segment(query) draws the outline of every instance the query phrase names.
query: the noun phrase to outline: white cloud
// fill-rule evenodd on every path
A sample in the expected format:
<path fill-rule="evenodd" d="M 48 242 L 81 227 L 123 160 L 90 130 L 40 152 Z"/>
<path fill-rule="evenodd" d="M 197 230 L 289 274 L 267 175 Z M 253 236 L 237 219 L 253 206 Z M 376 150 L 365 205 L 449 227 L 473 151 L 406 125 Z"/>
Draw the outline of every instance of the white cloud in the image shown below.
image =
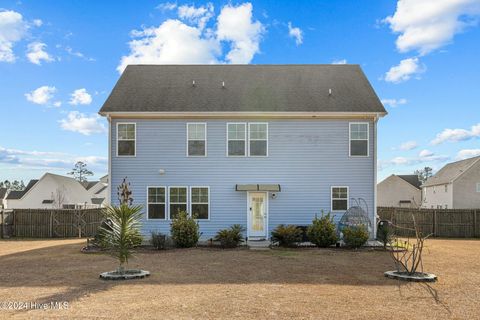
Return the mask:
<path fill-rule="evenodd" d="M 237 6 L 227 5 L 223 7 L 217 19 L 217 32 L 216 32 L 218 40 L 223 41 L 231 42 L 231 49 L 227 54 L 226 59 L 229 63 L 238 64 L 245 64 L 250 63 L 254 55 L 259 52 L 259 44 L 264 28 L 260 21 L 252 21 L 252 7 L 251 3 L 245 3 Z"/>
<path fill-rule="evenodd" d="M 330 63 L 333 64 L 347 64 L 347 60 L 345 59 L 340 59 L 338 60 L 334 60 Z"/>
<path fill-rule="evenodd" d="M 303 32 L 300 28 L 292 26 L 291 22 L 288 22 L 288 26 L 289 34 L 290 37 L 294 38 L 297 46 L 302 44 L 303 42 Z"/>
<path fill-rule="evenodd" d="M 458 151 L 456 159 L 459 160 L 461 160 L 473 157 L 480 156 L 480 149 L 463 149 L 463 150 Z"/>
<path fill-rule="evenodd" d="M 51 62 L 55 60 L 44 50 L 48 46 L 44 43 L 38 42 L 31 42 L 33 43 L 28 44 L 27 50 L 27 54 L 26 55 L 29 61 L 37 65 L 41 65 L 42 60 L 46 62 Z"/>
<path fill-rule="evenodd" d="M 85 88 L 75 90 L 71 95 L 71 98 L 69 102 L 69 104 L 74 105 L 88 105 L 92 102 L 92 98 Z"/>
<path fill-rule="evenodd" d="M 204 36 L 199 28 L 189 26 L 178 20 L 169 19 L 163 23 L 157 28 L 154 27 L 132 32 L 132 36 L 140 38 L 131 41 L 129 44 L 130 48 L 130 54 L 121 58 L 121 61 L 117 69 L 121 74 L 128 64 L 185 64 L 189 63 L 194 64 L 212 64 L 218 62 L 216 57 L 220 52 L 220 46 L 216 40 L 211 38 Z"/>
<path fill-rule="evenodd" d="M 15 43 L 21 40 L 24 36 L 28 28 L 27 24 L 20 13 L 13 11 L 0 11 L 0 62 L 14 62 L 16 58 L 13 52 L 13 47 Z"/>
<path fill-rule="evenodd" d="M 84 59 L 84 60 L 89 61 L 95 61 L 95 59 L 90 57 L 87 57 L 82 53 L 78 51 L 74 51 L 71 47 L 67 46 L 66 48 L 65 46 L 65 50 L 69 55 Z"/>
<path fill-rule="evenodd" d="M 96 133 L 102 133 L 106 132 L 106 128 L 99 115 L 95 114 L 88 116 L 77 111 L 70 111 L 66 118 L 59 121 L 62 129 L 69 131 L 78 132 L 84 135 L 90 135 Z"/>
<path fill-rule="evenodd" d="M 58 90 L 53 86 L 42 86 L 30 92 L 25 94 L 26 99 L 31 102 L 37 104 L 41 105 L 45 105 L 49 103 L 50 101 L 54 96 L 54 93 Z"/>
<path fill-rule="evenodd" d="M 401 150 L 406 151 L 414 149 L 418 147 L 418 145 L 416 141 L 408 141 L 403 143 L 402 143 L 399 148 Z"/>
<path fill-rule="evenodd" d="M 62 102 L 60 101 L 55 101 L 53 104 L 54 107 L 60 107 L 62 104 Z"/>
<path fill-rule="evenodd" d="M 389 82 L 398 83 L 409 80 L 413 75 L 423 73 L 426 68 L 419 65 L 419 59 L 416 57 L 412 58 L 408 58 L 400 61 L 399 65 L 391 67 L 389 71 L 385 75 L 385 81 Z"/>
<path fill-rule="evenodd" d="M 45 169 L 58 168 L 69 169 L 78 161 L 84 161 L 91 167 L 101 170 L 106 170 L 107 158 L 99 156 L 80 156 L 63 152 L 39 151 L 35 151 L 11 149 L 0 146 L 0 163 L 14 165 L 24 167 L 30 167 L 38 169 Z"/>
<path fill-rule="evenodd" d="M 395 108 L 396 107 L 400 105 L 403 105 L 407 103 L 407 100 L 403 98 L 399 99 L 382 99 L 381 101 L 384 106 L 387 106 Z"/>
<path fill-rule="evenodd" d="M 422 56 L 451 42 L 455 34 L 463 31 L 467 26 L 471 25 L 474 17 L 480 14 L 480 5 L 479 0 L 399 0 L 394 14 L 384 19 L 385 22 L 389 24 L 392 31 L 400 34 L 396 41 L 397 49 L 401 52 L 407 52 L 413 50 L 417 50 Z"/>
<path fill-rule="evenodd" d="M 441 163 L 446 161 L 450 159 L 450 157 L 442 155 L 436 155 L 432 152 L 428 150 L 422 150 L 417 157 L 396 157 L 389 160 L 379 160 L 378 163 L 380 170 L 384 169 L 391 166 L 408 166 L 421 164 L 426 163 Z"/>
<path fill-rule="evenodd" d="M 157 6 L 156 9 L 163 11 L 168 11 L 173 10 L 178 7 L 176 3 L 166 2 L 164 3 L 162 3 Z"/>
<path fill-rule="evenodd" d="M 447 141 L 452 142 L 464 141 L 480 137 L 480 122 L 476 125 L 472 126 L 470 130 L 462 129 L 452 129 L 448 128 L 437 134 L 435 138 L 431 142 L 431 144 L 436 145 L 440 144 Z"/>
<path fill-rule="evenodd" d="M 214 15 L 214 6 L 209 3 L 204 6 L 198 7 L 184 5 L 179 7 L 177 11 L 179 19 L 168 19 L 157 27 L 151 27 L 132 31 L 131 35 L 134 39 L 129 42 L 130 53 L 122 57 L 117 69 L 121 74 L 128 64 L 210 64 L 227 62 L 232 63 L 250 63 L 255 54 L 259 52 L 259 44 L 264 28 L 260 21 L 252 21 L 252 4 L 246 3 L 236 6 L 228 5 L 224 6 L 217 18 L 216 30 L 206 26 Z M 230 49 L 225 58 L 221 60 L 222 50 L 222 41 L 230 43 Z M 164 3 L 158 8 L 172 10 L 178 7 L 170 3 L 168 7 Z"/>
<path fill-rule="evenodd" d="M 40 19 L 34 19 L 32 23 L 35 27 L 41 27 L 43 25 L 43 21 Z"/>
<path fill-rule="evenodd" d="M 202 6 L 198 7 L 185 5 L 178 7 L 178 14 L 179 18 L 183 19 L 191 23 L 198 25 L 199 29 L 202 30 L 210 19 L 214 16 L 214 7 L 212 3 L 207 3 L 206 6 Z"/>

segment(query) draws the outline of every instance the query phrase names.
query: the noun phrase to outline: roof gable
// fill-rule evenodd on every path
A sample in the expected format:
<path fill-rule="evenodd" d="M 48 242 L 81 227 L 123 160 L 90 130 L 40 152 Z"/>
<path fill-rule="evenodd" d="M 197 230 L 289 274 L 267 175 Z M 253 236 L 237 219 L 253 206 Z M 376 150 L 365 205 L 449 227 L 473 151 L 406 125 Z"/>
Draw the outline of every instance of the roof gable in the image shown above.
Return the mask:
<path fill-rule="evenodd" d="M 100 114 L 114 113 L 151 112 L 296 112 L 387 113 L 366 77 L 358 65 L 128 65 L 101 109 Z"/>
<path fill-rule="evenodd" d="M 420 189 L 421 184 L 422 184 L 418 177 L 418 175 L 396 175 L 411 185 L 418 189 Z"/>
<path fill-rule="evenodd" d="M 430 186 L 442 184 L 450 183 L 457 179 L 461 175 L 469 170 L 476 162 L 480 160 L 480 156 L 471 158 L 450 163 L 446 165 L 442 168 L 433 176 L 428 179 L 423 186 Z"/>

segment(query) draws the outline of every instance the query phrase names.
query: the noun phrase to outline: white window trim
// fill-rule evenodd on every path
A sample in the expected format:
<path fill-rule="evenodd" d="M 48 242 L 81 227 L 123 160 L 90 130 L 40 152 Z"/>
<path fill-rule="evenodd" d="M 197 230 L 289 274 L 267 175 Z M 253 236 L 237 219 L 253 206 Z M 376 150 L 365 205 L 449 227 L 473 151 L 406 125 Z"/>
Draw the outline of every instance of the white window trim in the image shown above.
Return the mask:
<path fill-rule="evenodd" d="M 350 206 L 349 201 L 350 199 L 349 194 L 350 196 L 349 190 L 349 186 L 331 186 L 330 194 L 331 202 L 331 212 L 341 212 L 345 210 L 333 210 L 333 200 L 345 200 L 342 198 L 333 198 L 333 188 L 346 188 L 347 190 L 347 199 L 346 197 L 347 203 L 347 211 Z"/>
<path fill-rule="evenodd" d="M 357 158 L 358 157 L 363 158 L 361 157 L 366 158 L 370 156 L 370 131 L 369 127 L 370 123 L 368 122 L 349 122 L 348 144 L 349 152 L 349 157 Z M 363 141 L 366 139 L 351 139 L 351 128 L 352 124 L 366 124 L 367 126 L 367 154 L 366 156 L 362 155 L 351 155 L 351 141 Z"/>
<path fill-rule="evenodd" d="M 260 158 L 264 158 L 269 156 L 269 123 L 267 122 L 249 122 L 248 125 L 248 156 L 251 157 Z M 250 128 L 251 124 L 265 124 L 266 126 L 266 139 L 254 139 L 252 140 L 250 136 Z M 266 140 L 266 155 L 264 156 L 251 155 L 250 152 L 250 141 L 263 141 Z"/>
<path fill-rule="evenodd" d="M 208 219 L 196 219 L 194 220 L 201 221 L 209 221 L 210 219 L 210 187 L 208 186 L 190 186 L 189 189 L 189 198 L 187 199 L 189 203 L 189 214 L 191 217 L 193 213 L 192 210 L 192 206 L 193 202 L 191 196 L 192 198 L 192 188 L 206 188 L 208 193 L 208 203 L 194 203 L 197 204 L 207 204 L 208 206 Z"/>
<path fill-rule="evenodd" d="M 137 129 L 136 122 L 117 122 L 116 125 L 116 156 L 119 157 L 136 157 L 137 151 L 136 153 L 137 147 Z M 118 129 L 119 125 L 123 125 L 125 124 L 133 124 L 135 128 L 135 139 L 123 139 L 120 141 L 134 141 L 135 148 L 134 151 L 134 155 L 119 155 L 119 147 L 118 149 L 119 141 L 119 131 Z"/>
<path fill-rule="evenodd" d="M 172 188 L 185 188 L 186 190 L 186 209 L 188 212 L 189 206 L 189 190 L 188 186 L 169 186 L 168 189 L 168 219 L 166 220 L 171 220 L 171 216 L 170 207 L 171 204 L 182 204 L 184 203 L 176 202 L 171 202 L 170 199 L 170 192 Z"/>
<path fill-rule="evenodd" d="M 207 157 L 207 123 L 205 122 L 189 122 L 187 123 L 186 124 L 186 156 L 189 157 Z M 190 140 L 189 137 L 189 125 L 191 124 L 201 124 L 205 126 L 205 139 L 203 140 L 205 143 L 205 154 L 203 155 L 189 155 L 189 148 L 188 142 L 191 141 L 203 141 L 201 140 L 196 140 L 198 139 L 192 140 Z"/>
<path fill-rule="evenodd" d="M 147 210 L 146 220 L 153 221 L 163 221 L 167 220 L 167 204 L 168 196 L 167 187 L 165 186 L 147 186 L 146 191 L 146 198 Z M 149 203 L 150 205 L 149 198 L 149 189 L 151 188 L 163 188 L 165 191 L 165 199 L 164 206 L 165 204 L 164 214 L 165 218 L 161 219 L 162 218 L 150 219 L 149 216 Z M 162 204 L 157 202 L 156 202 L 152 202 L 152 204 Z"/>
<path fill-rule="evenodd" d="M 247 152 L 248 146 L 247 135 L 248 127 L 246 122 L 230 122 L 226 123 L 226 156 L 236 158 L 234 157 L 241 158 L 247 157 L 248 153 Z M 235 139 L 229 139 L 228 132 L 229 134 L 228 128 L 230 124 L 235 125 L 241 124 L 245 126 L 244 139 L 245 140 Z M 244 151 L 244 155 L 229 155 L 228 144 L 229 141 L 243 141 L 245 142 Z"/>

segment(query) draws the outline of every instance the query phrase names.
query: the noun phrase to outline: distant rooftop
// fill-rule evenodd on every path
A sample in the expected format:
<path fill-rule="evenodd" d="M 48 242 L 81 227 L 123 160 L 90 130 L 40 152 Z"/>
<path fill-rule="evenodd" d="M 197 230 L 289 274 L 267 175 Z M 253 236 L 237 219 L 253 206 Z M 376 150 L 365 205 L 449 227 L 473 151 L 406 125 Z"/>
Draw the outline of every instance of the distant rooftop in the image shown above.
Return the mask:
<path fill-rule="evenodd" d="M 469 169 L 475 163 L 480 160 L 480 156 L 476 157 L 450 163 L 446 165 L 441 169 L 433 176 L 429 178 L 423 186 L 430 186 L 449 183 L 454 181 L 458 177 Z"/>

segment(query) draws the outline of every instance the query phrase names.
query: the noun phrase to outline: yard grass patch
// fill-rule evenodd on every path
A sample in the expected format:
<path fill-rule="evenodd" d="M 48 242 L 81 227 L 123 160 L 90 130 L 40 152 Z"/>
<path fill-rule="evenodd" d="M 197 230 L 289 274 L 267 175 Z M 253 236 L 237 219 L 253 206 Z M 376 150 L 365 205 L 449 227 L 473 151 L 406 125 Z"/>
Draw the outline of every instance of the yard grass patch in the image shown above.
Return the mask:
<path fill-rule="evenodd" d="M 480 240 L 428 240 L 424 259 L 426 271 L 438 274 L 438 282 L 429 284 L 407 283 L 385 278 L 383 272 L 394 268 L 387 252 L 306 248 L 298 249 L 275 249 L 268 251 L 256 251 L 240 249 L 225 250 L 219 249 L 195 248 L 159 251 L 139 250 L 128 268 L 142 268 L 152 272 L 149 278 L 124 282 L 109 282 L 98 279 L 98 273 L 116 268 L 116 261 L 106 255 L 81 253 L 80 248 L 85 245 L 85 240 L 0 241 L 0 267 L 2 278 L 0 285 L 0 301 L 34 301 L 38 303 L 69 302 L 69 308 L 65 310 L 0 310 L 0 318 L 90 318 L 95 317 L 156 319 L 160 314 L 162 318 L 199 319 L 227 319 L 264 318 L 287 319 L 297 318 L 310 319 L 410 319 L 413 314 L 416 319 L 480 319 L 478 304 L 480 300 Z"/>

